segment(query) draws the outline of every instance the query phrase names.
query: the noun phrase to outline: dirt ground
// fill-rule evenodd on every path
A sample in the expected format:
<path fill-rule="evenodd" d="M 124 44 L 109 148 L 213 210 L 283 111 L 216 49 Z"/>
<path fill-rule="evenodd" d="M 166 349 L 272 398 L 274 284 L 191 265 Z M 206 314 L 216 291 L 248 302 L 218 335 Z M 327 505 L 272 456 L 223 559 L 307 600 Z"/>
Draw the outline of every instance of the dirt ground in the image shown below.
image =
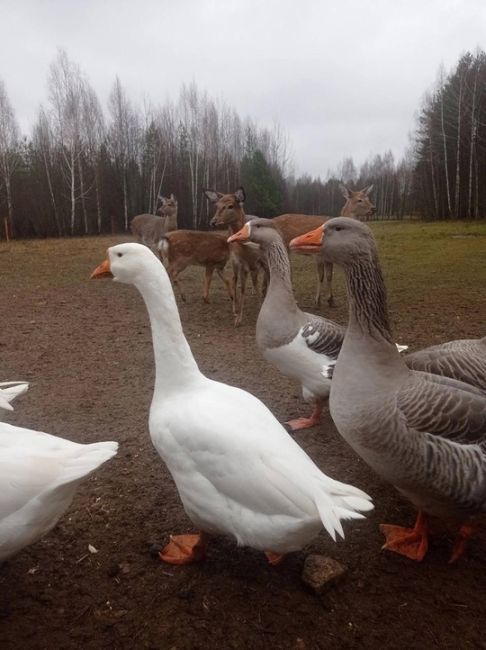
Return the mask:
<path fill-rule="evenodd" d="M 486 537 L 482 533 L 472 541 L 467 555 L 451 567 L 447 562 L 453 540 L 453 531 L 441 531 L 432 539 L 430 553 L 421 565 L 382 551 L 378 522 L 413 524 L 414 512 L 390 487 L 380 481 L 340 438 L 327 412 L 321 426 L 296 434 L 296 439 L 323 470 L 338 479 L 357 485 L 373 496 L 376 508 L 365 521 L 345 525 L 346 539 L 336 544 L 324 532 L 309 546 L 272 569 L 262 554 L 222 538 L 212 540 L 205 563 L 184 567 L 166 566 L 148 553 L 152 542 L 165 543 L 169 534 L 192 531 L 171 478 L 151 444 L 146 427 L 154 376 L 150 329 L 143 303 L 135 289 L 108 281 L 89 281 L 89 273 L 103 258 L 108 238 L 27 245 L 0 249 L 0 380 L 21 379 L 31 381 L 30 391 L 16 402 L 16 412 L 3 418 L 9 422 L 43 430 L 82 442 L 113 439 L 120 442 L 120 453 L 80 487 L 72 507 L 50 534 L 0 567 L 0 646 L 2 650 L 41 649 L 197 649 L 266 648 L 303 650 L 344 648 L 486 648 Z M 202 370 L 212 378 L 244 387 L 262 399 L 281 420 L 307 413 L 298 386 L 282 377 L 262 360 L 253 341 L 258 299 L 250 295 L 243 326 L 234 331 L 228 298 L 216 277 L 209 306 L 200 300 L 201 270 L 193 269 L 183 275 L 188 301 L 180 305 L 185 332 Z M 469 336 L 484 335 L 486 307 L 483 295 L 482 303 L 458 302 L 452 313 L 436 303 L 434 319 L 427 318 L 432 306 L 419 300 L 399 316 L 391 312 L 397 328 L 397 341 L 413 344 L 414 348 L 440 340 Z M 300 578 L 304 557 L 312 552 L 328 555 L 349 567 L 344 581 L 320 598 L 305 590 Z M 313 267 L 301 258 L 296 265 L 303 307 L 312 311 Z M 346 304 L 342 284 L 338 282 L 337 305 L 330 317 L 346 322 Z M 393 310 L 400 302 L 399 295 L 392 298 Z M 48 273 L 60 277 L 56 287 Z M 99 551 L 95 554 L 88 552 L 88 543 Z M 49 257 L 40 255 L 49 246 Z"/>

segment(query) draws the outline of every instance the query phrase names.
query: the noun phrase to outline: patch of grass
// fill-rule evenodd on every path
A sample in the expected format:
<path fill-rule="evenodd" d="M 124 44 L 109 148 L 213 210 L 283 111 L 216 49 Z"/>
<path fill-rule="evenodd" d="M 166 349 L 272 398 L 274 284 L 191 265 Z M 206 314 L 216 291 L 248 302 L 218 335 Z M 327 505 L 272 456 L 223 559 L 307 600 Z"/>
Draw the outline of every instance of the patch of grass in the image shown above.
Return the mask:
<path fill-rule="evenodd" d="M 397 340 L 418 346 L 455 338 L 482 336 L 486 335 L 486 222 L 374 222 L 370 224 L 378 242 L 381 260 L 387 286 L 391 316 Z M 129 236 L 112 236 L 0 242 L 0 290 L 4 300 L 16 292 L 77 286 L 85 282 L 94 268 L 103 260 L 108 246 L 128 240 Z M 320 309 L 316 308 L 313 301 L 315 288 L 315 262 L 310 256 L 292 255 L 294 291 L 301 307 L 307 311 L 321 314 L 343 323 L 348 319 L 345 288 L 342 274 L 337 268 L 334 272 L 334 286 L 337 306 L 330 310 L 324 302 Z M 183 272 L 184 285 L 199 301 L 202 282 L 202 269 L 192 267 Z"/>
<path fill-rule="evenodd" d="M 79 284 L 89 277 L 90 270 L 103 260 L 107 248 L 112 245 L 127 240 L 124 236 L 110 236 L 56 239 L 23 240 L 0 243 L 0 276 L 3 289 L 13 290 L 17 288 L 28 289 L 61 287 Z"/>
<path fill-rule="evenodd" d="M 482 336 L 486 335 L 486 222 L 388 222 L 378 221 L 370 224 L 378 243 L 381 262 L 387 287 L 391 316 L 397 337 L 410 344 L 422 345 L 456 338 Z M 314 263 L 308 258 L 294 256 L 294 282 L 299 296 L 306 296 L 301 306 L 309 311 L 315 310 L 309 288 L 314 286 L 313 273 Z M 342 273 L 335 270 L 335 293 L 338 307 L 330 311 L 324 307 L 320 310 L 327 316 L 345 323 L 347 318 L 346 296 Z"/>

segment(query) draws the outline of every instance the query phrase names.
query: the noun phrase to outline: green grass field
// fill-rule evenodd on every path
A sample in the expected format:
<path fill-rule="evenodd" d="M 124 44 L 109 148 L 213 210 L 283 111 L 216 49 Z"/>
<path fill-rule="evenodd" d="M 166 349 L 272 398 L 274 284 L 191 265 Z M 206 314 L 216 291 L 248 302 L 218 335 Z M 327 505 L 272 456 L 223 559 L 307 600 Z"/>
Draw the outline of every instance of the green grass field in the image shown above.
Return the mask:
<path fill-rule="evenodd" d="M 377 239 L 388 291 L 390 309 L 397 337 L 416 346 L 453 338 L 486 335 L 486 222 L 393 222 L 370 223 Z M 77 285 L 88 278 L 90 270 L 101 261 L 108 246 L 129 239 L 122 235 L 96 237 L 0 242 L 0 278 L 4 289 L 9 291 Z M 314 263 L 310 257 L 293 256 L 294 282 L 295 292 L 301 306 L 308 311 L 319 311 L 313 304 L 315 281 Z M 337 307 L 331 310 L 324 304 L 319 312 L 341 322 L 346 322 L 346 299 L 342 273 L 336 269 L 334 282 Z M 202 269 L 188 268 L 182 276 L 186 287 L 194 288 L 194 299 L 199 299 Z M 212 291 L 222 291 L 219 280 L 215 278 Z"/>

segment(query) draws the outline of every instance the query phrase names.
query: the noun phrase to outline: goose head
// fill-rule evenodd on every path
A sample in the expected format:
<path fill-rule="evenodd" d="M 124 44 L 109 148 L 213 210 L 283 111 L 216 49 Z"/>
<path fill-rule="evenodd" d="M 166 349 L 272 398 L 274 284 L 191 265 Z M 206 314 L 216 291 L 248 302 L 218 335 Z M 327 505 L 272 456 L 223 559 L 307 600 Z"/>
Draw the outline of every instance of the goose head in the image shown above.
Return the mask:
<path fill-rule="evenodd" d="M 360 258 L 376 257 L 376 243 L 370 228 L 363 223 L 346 217 L 338 217 L 329 220 L 314 230 L 297 237 L 290 241 L 290 249 L 303 252 L 320 254 L 326 262 L 333 263 L 343 266 L 348 266 Z"/>
<path fill-rule="evenodd" d="M 147 247 L 141 244 L 135 243 L 124 243 L 108 248 L 107 253 L 107 257 L 92 273 L 90 277 L 94 279 L 108 277 L 112 277 L 117 281 L 129 284 L 136 284 L 139 279 L 147 275 L 148 270 L 157 268 L 159 273 L 163 266 L 151 250 Z"/>
<path fill-rule="evenodd" d="M 252 242 L 257 244 L 262 248 L 266 248 L 282 240 L 278 226 L 268 219 L 262 218 L 253 218 L 246 223 L 238 232 L 228 238 L 228 243 L 237 242 L 243 243 Z"/>

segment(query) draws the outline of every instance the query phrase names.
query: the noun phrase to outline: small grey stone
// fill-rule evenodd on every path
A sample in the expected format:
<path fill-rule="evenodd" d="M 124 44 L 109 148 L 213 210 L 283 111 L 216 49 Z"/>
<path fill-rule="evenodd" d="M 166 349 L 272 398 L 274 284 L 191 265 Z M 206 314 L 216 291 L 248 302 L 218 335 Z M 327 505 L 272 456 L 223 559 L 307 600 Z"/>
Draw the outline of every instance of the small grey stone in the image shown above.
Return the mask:
<path fill-rule="evenodd" d="M 305 560 L 301 578 L 305 585 L 311 589 L 315 594 L 321 594 L 328 590 L 331 586 L 335 585 L 344 576 L 348 569 L 332 558 L 315 554 L 309 554 Z"/>

